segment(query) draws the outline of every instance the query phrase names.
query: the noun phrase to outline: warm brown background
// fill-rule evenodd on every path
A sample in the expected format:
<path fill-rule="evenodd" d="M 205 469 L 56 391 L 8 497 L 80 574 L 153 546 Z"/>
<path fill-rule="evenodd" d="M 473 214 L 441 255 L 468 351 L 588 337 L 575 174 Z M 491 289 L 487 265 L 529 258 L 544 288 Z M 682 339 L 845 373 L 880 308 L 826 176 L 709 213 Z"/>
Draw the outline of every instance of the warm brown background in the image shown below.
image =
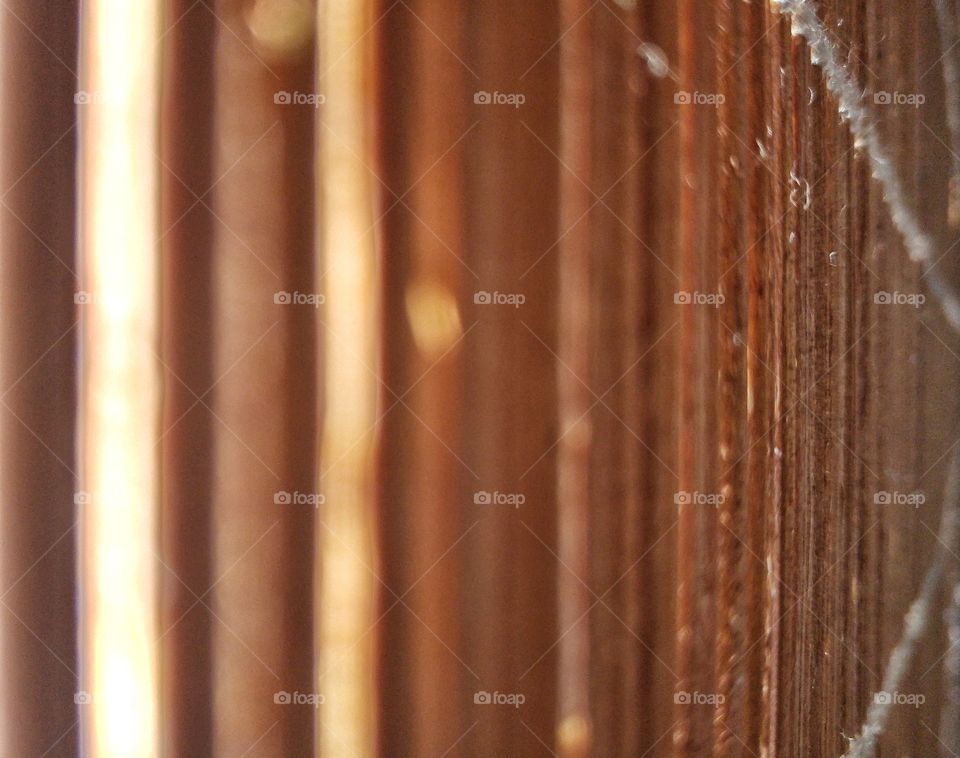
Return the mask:
<path fill-rule="evenodd" d="M 164 5 L 161 155 L 162 340 L 156 351 L 165 386 L 157 461 L 163 481 L 158 551 L 163 756 L 306 756 L 318 745 L 331 755 L 442 756 L 840 755 L 859 728 L 936 544 L 944 477 L 957 436 L 957 340 L 935 307 L 876 306 L 875 291 L 926 291 L 805 47 L 765 2 L 352 0 L 359 25 L 324 26 L 346 16 L 337 0 L 319 14 L 320 34 L 274 39 L 257 26 L 300 3 L 168 0 Z M 0 755 L 78 755 L 78 627 L 75 436 L 81 273 L 75 233 L 77 8 L 71 4 L 6 0 L 0 12 L 3 63 L 0 141 L 0 541 Z M 926 0 L 822 2 L 821 16 L 865 90 L 924 94 L 923 107 L 878 107 L 879 123 L 947 279 L 956 280 L 957 222 L 940 44 L 933 7 Z M 272 293 L 328 287 L 327 267 L 344 261 L 323 245 L 343 177 L 322 160 L 319 145 L 348 145 L 366 182 L 370 285 L 356 305 L 358 320 L 372 315 L 375 347 L 355 346 L 374 378 L 376 426 L 357 441 L 365 456 L 364 501 L 326 504 L 364 522 L 370 556 L 317 549 L 339 538 L 325 511 L 274 506 L 275 490 L 323 491 L 324 398 L 349 397 L 324 358 L 339 339 L 323 309 L 276 307 Z M 275 706 L 275 690 L 319 691 L 336 700 L 343 682 L 318 665 L 326 606 L 320 578 L 345 572 L 377 598 L 348 672 L 374 714 L 338 722 L 313 709 Z M 946 589 L 902 690 L 926 696 L 921 708 L 897 708 L 881 742 L 883 755 L 956 755 L 960 745 L 941 741 L 944 675 Z M 337 135 L 321 108 L 275 105 L 275 91 L 336 92 L 352 86 L 360 109 L 354 131 Z M 474 705 L 476 690 L 524 693 L 522 708 Z M 521 508 L 473 505 L 477 490 L 524 493 Z M 920 509 L 875 504 L 879 490 L 926 493 Z M 723 492 L 723 506 L 676 506 L 676 491 Z M 525 294 L 522 308 L 474 304 L 479 290 Z M 675 291 L 723 293 L 722 307 L 675 305 Z M 479 90 L 524 94 L 521 108 L 474 103 Z M 675 705 L 675 691 L 723 694 L 721 707 Z M 674 103 L 679 90 L 725 95 L 722 107 Z M 647 61 L 658 48 L 670 68 L 662 77 Z M 336 38 L 345 53 L 334 58 L 322 41 Z M 366 72 L 358 85 L 344 73 L 348 64 Z"/>

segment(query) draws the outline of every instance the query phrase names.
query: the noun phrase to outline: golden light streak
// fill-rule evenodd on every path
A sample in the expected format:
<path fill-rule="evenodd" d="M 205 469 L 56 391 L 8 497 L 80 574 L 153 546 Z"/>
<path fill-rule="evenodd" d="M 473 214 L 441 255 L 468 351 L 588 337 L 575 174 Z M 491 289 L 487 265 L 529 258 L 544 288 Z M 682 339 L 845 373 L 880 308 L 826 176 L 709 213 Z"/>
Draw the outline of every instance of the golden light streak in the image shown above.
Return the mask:
<path fill-rule="evenodd" d="M 360 42 L 371 23 L 368 1 L 323 3 L 319 63 L 320 72 L 333 67 L 319 83 L 327 97 L 318 129 L 320 153 L 319 192 L 322 202 L 322 254 L 320 268 L 327 272 L 321 284 L 326 294 L 325 322 L 333 336 L 325 340 L 325 425 L 322 443 L 321 469 L 328 472 L 320 485 L 326 495 L 325 513 L 318 532 L 320 593 L 317 626 L 320 635 L 318 691 L 325 694 L 325 704 L 320 710 L 317 738 L 319 753 L 333 758 L 376 755 L 374 656 L 376 597 L 374 579 L 366 566 L 376 569 L 373 531 L 374 463 L 377 384 L 369 369 L 378 370 L 376 344 L 379 302 L 373 236 L 367 233 L 372 223 L 370 174 L 357 156 L 369 155 L 368 137 L 361 125 L 369 122 L 364 111 L 372 97 L 367 78 L 366 44 Z"/>
<path fill-rule="evenodd" d="M 158 78 L 157 41 L 160 35 L 160 4 L 151 0 L 94 0 L 86 4 L 83 22 L 82 80 L 86 91 L 79 104 L 82 129 L 82 193 L 80 217 L 84 288 L 91 298 L 83 307 L 81 448 L 83 489 L 90 493 L 82 515 L 84 683 L 91 700 L 84 715 L 83 740 L 88 751 L 99 758 L 148 758 L 158 755 L 158 680 L 155 551 L 158 498 L 158 457 L 160 382 L 158 367 L 158 181 L 157 170 Z"/>

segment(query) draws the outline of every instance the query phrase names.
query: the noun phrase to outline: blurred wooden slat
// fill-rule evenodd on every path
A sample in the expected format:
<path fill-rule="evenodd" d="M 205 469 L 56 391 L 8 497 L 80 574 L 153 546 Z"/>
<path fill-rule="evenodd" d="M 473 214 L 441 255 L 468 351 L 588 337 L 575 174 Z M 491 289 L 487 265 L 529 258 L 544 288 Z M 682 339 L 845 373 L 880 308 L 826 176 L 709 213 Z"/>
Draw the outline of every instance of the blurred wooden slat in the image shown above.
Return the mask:
<path fill-rule="evenodd" d="M 197 202 L 214 182 L 211 147 L 215 128 L 210 101 L 214 69 L 213 44 L 218 21 L 208 10 L 187 0 L 171 3 L 168 18 L 180 21 L 167 30 L 164 40 L 164 81 L 161 121 L 162 199 L 160 240 L 164 281 L 162 358 L 166 372 L 161 435 L 164 472 L 159 557 L 162 563 L 161 639 L 164 645 L 163 694 L 164 749 L 172 754 L 213 754 L 213 697 L 211 631 L 217 620 L 196 600 L 217 580 L 209 547 L 215 526 L 209 506 L 213 483 L 213 461 L 209 453 L 217 421 L 198 400 L 216 381 L 212 359 L 213 335 L 209 328 L 213 303 L 213 258 L 209 255 L 216 221 L 205 205 Z"/>
<path fill-rule="evenodd" d="M 685 207 L 679 182 L 690 180 L 677 171 L 681 164 L 679 116 L 673 104 L 680 85 L 679 38 L 681 21 L 677 7 L 640 3 L 641 38 L 664 58 L 666 72 L 641 54 L 642 86 L 638 92 L 641 136 L 639 161 L 627 176 L 635 186 L 640 206 L 640 235 L 645 244 L 637 249 L 639 361 L 622 382 L 636 393 L 640 412 L 636 428 L 639 462 L 640 493 L 636 550 L 625 557 L 621 587 L 638 606 L 640 674 L 638 682 L 639 744 L 631 749 L 653 753 L 668 752 L 677 737 L 672 731 L 679 726 L 674 699 L 678 687 L 677 606 L 682 559 L 678 553 L 678 486 L 680 459 L 689 454 L 681 446 L 677 369 L 683 345 L 680 318 L 675 300 L 685 251 L 679 246 L 682 219 L 678 212 Z M 702 542 L 697 554 L 707 567 L 699 582 L 712 578 L 711 544 Z M 711 628 L 708 591 L 702 593 L 698 615 L 705 620 L 704 633 Z M 700 352 L 710 353 L 708 332 L 701 336 Z M 702 450 L 694 452 L 702 468 L 711 458 Z M 709 410 L 710 395 L 701 400 Z M 699 671 L 706 672 L 706 663 L 700 663 Z M 697 232 L 705 239 L 705 229 Z"/>
<path fill-rule="evenodd" d="M 81 82 L 91 101 L 84 107 L 82 122 L 81 244 L 83 281 L 92 301 L 85 307 L 83 325 L 80 428 L 81 487 L 90 494 L 82 515 L 83 688 L 90 696 L 83 736 L 86 751 L 109 758 L 159 756 L 159 648 L 157 644 L 157 568 L 155 556 L 160 492 L 158 441 L 161 395 L 159 349 L 160 280 L 156 243 L 158 233 L 159 177 L 156 157 L 159 95 L 159 3 L 128 4 L 117 0 L 98 0 L 84 7 Z"/>
<path fill-rule="evenodd" d="M 711 692 L 716 648 L 705 643 L 716 623 L 716 556 L 712 548 L 716 527 L 716 514 L 687 498 L 677 505 L 677 590 L 676 693 Z M 726 200 L 712 196 L 713 183 L 722 186 L 724 173 L 714 174 L 710 160 L 710 134 L 724 134 L 717 126 L 718 109 L 687 108 L 678 111 L 680 204 L 677 214 L 679 256 L 677 289 L 683 292 L 712 291 L 712 282 L 728 266 L 723 256 L 711 256 L 712 229 L 701 220 L 717 213 Z M 723 463 L 716 467 L 706 419 L 713 417 L 710 406 L 717 368 L 711 364 L 712 352 L 723 353 L 718 338 L 717 309 L 680 306 L 678 315 L 681 344 L 677 358 L 678 477 L 677 490 L 683 493 L 719 491 L 713 484 L 713 468 L 723 471 Z M 684 92 L 715 91 L 714 79 L 722 70 L 720 63 L 714 73 L 699 53 L 708 40 L 705 33 L 717 20 L 710 5 L 687 1 L 678 11 L 677 30 L 678 44 L 675 88 Z M 714 721 L 709 711 L 680 702 L 673 706 L 677 721 L 673 736 L 674 749 L 685 756 L 707 753 Z"/>
<path fill-rule="evenodd" d="M 322 397 L 324 404 L 319 486 L 327 499 L 317 523 L 315 617 L 318 645 L 317 689 L 326 699 L 317 719 L 316 754 L 326 757 L 380 755 L 379 708 L 384 698 L 376 652 L 383 632 L 379 602 L 382 591 L 376 576 L 384 562 L 378 549 L 383 539 L 376 506 L 384 498 L 377 477 L 382 432 L 376 423 L 385 403 L 392 403 L 377 382 L 382 360 L 382 290 L 384 277 L 377 254 L 374 224 L 376 178 L 368 164 L 375 149 L 368 124 L 374 107 L 374 74 L 370 43 L 375 2 L 320 3 L 317 48 L 318 86 L 328 97 L 315 126 L 319 150 L 316 186 L 321 235 L 316 288 L 327 295 L 318 336 L 323 356 Z"/>
<path fill-rule="evenodd" d="M 466 72 L 464 93 L 469 121 L 477 125 L 467 138 L 465 258 L 474 275 L 464 274 L 463 310 L 465 326 L 476 324 L 466 340 L 464 402 L 465 458 L 479 478 L 469 483 L 468 498 L 474 490 L 509 492 L 526 498 L 517 509 L 506 505 L 466 505 L 479 523 L 469 537 L 465 591 L 470 602 L 462 620 L 470 664 L 479 676 L 476 689 L 522 694 L 526 701 L 518 708 L 467 705 L 477 726 L 462 749 L 463 755 L 484 755 L 507 749 L 523 754 L 559 749 L 556 734 L 559 621 L 556 582 L 564 570 L 557 561 L 556 444 L 563 432 L 557 405 L 556 307 L 559 225 L 559 104 L 557 100 L 561 8 L 550 0 L 520 3 L 468 3 Z M 521 294 L 525 299 L 521 306 L 477 304 L 476 292 Z M 511 94 L 525 98 L 518 105 L 476 103 L 476 92 Z"/>
<path fill-rule="evenodd" d="M 463 297 L 473 277 L 464 266 L 464 157 L 471 134 L 465 83 L 471 76 L 456 56 L 466 56 L 464 7 L 444 1 L 422 0 L 390 9 L 390 2 L 379 4 L 386 16 L 377 32 L 386 45 L 380 52 L 379 102 L 388 121 L 379 127 L 378 227 L 384 264 L 383 365 L 384 438 L 382 505 L 384 586 L 381 590 L 384 611 L 397 603 L 385 618 L 383 661 L 384 754 L 439 755 L 455 744 L 471 725 L 472 692 L 480 688 L 463 642 L 464 630 L 454 597 L 460 596 L 468 545 L 476 534 L 470 530 L 473 476 L 463 442 L 463 352 L 472 344 Z"/>
<path fill-rule="evenodd" d="M 567 571 L 559 576 L 558 622 L 565 635 L 559 646 L 558 683 L 558 745 L 561 756 L 579 758 L 590 754 L 592 723 L 590 697 L 590 627 L 582 617 L 590 611 L 592 600 L 583 578 L 590 576 L 590 522 L 591 446 L 595 444 L 590 389 L 583 384 L 591 379 L 591 316 L 590 281 L 596 264 L 592 252 L 592 217 L 576 222 L 591 209 L 594 182 L 593 133 L 595 114 L 593 71 L 595 46 L 593 18 L 576 23 L 591 10 L 588 0 L 570 0 L 562 5 L 561 26 L 570 31 L 561 49 L 561 156 L 569 171 L 561 176 L 560 229 L 573 228 L 559 244 L 558 341 L 557 383 L 559 392 L 558 413 L 562 435 L 557 452 L 558 502 L 558 553 Z"/>
<path fill-rule="evenodd" d="M 28 1 L 7 1 L 0 10 L 0 91 L 4 95 L 0 115 L 0 370 L 0 537 L 2 544 L 0 576 L 0 659 L 4 663 L 0 692 L 0 754 L 77 756 L 80 732 L 74 694 L 80 689 L 76 636 L 76 521 L 80 508 L 73 503 L 77 485 L 75 453 L 77 318 L 74 294 L 80 288 L 75 238 L 75 200 L 76 122 L 78 3 L 68 1 L 55 6 Z"/>
<path fill-rule="evenodd" d="M 286 693 L 314 694 L 313 575 L 315 500 L 282 502 L 285 493 L 316 497 L 316 327 L 318 304 L 292 298 L 314 294 L 314 104 L 293 98 L 314 94 L 316 4 L 303 0 L 277 2 L 220 0 L 207 8 L 217 16 L 211 98 L 214 129 L 210 145 L 212 180 L 205 202 L 213 216 L 210 310 L 212 388 L 202 400 L 214 420 L 210 444 L 212 468 L 210 501 L 212 585 L 195 612 L 212 614 L 211 651 L 213 754 L 261 756 L 309 753 L 314 743 L 315 706 L 277 702 Z"/>
<path fill-rule="evenodd" d="M 587 224 L 590 243 L 588 350 L 583 379 L 589 390 L 590 471 L 588 485 L 591 524 L 587 532 L 589 573 L 582 577 L 590 587 L 589 644 L 590 755 L 643 753 L 665 732 L 667 724 L 657 724 L 669 711 L 668 701 L 653 684 L 657 676 L 673 679 L 672 650 L 655 650 L 654 617 L 665 627 L 672 616 L 673 593 L 665 585 L 659 593 L 651 587 L 647 547 L 673 528 L 673 518 L 655 527 L 655 520 L 672 511 L 670 498 L 658 509 L 651 494 L 663 482 L 675 489 L 673 456 L 669 440 L 658 435 L 650 422 L 656 415 L 651 397 L 662 380 L 651 370 L 670 343 L 672 314 L 654 306 L 657 298 L 676 289 L 674 253 L 651 238 L 654 221 L 646 212 L 647 189 L 658 166 L 651 156 L 673 148 L 668 136 L 653 152 L 645 121 L 650 112 L 646 105 L 663 86 L 665 74 L 656 67 L 655 56 L 668 57 L 660 45 L 673 34 L 674 16 L 670 7 L 659 18 L 629 4 L 596 8 L 581 22 L 590 26 L 592 95 L 589 144 L 565 143 L 563 178 L 576 181 L 572 165 L 589 163 L 585 181 L 590 209 L 579 224 Z M 656 311 L 665 324 L 646 324 L 648 314 Z"/>

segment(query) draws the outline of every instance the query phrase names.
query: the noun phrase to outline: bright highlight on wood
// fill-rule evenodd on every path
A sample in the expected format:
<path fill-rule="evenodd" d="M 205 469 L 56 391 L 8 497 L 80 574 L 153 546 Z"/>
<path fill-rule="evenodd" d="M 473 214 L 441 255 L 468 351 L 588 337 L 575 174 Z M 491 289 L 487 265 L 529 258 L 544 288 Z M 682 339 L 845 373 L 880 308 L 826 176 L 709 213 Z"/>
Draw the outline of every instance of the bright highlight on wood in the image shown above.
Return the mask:
<path fill-rule="evenodd" d="M 81 111 L 83 181 L 81 189 L 82 281 L 88 294 L 83 309 L 83 339 L 81 436 L 82 486 L 88 497 L 82 507 L 83 634 L 85 658 L 83 681 L 89 704 L 82 707 L 84 743 L 97 758 L 149 758 L 158 755 L 158 663 L 157 586 L 158 460 L 160 373 L 157 355 L 159 292 L 157 253 L 158 209 L 157 147 L 159 3 L 148 0 L 96 0 L 85 7 L 81 78 L 88 98 Z"/>
<path fill-rule="evenodd" d="M 322 203 L 317 290 L 326 293 L 324 323 L 318 336 L 325 346 L 325 418 L 322 438 L 319 486 L 328 496 L 317 530 L 318 601 L 316 621 L 318 632 L 318 691 L 326 693 L 326 706 L 318 715 L 317 734 L 318 754 L 335 758 L 376 754 L 375 655 L 378 628 L 374 500 L 379 388 L 377 338 L 381 304 L 378 295 L 379 273 L 372 234 L 371 175 L 360 157 L 369 154 L 370 138 L 365 127 L 372 90 L 368 58 L 362 45 L 353 44 L 371 24 L 368 2 L 321 3 L 319 72 L 327 97 L 322 126 L 318 127 L 318 195 Z"/>
<path fill-rule="evenodd" d="M 0 757 L 217 758 L 555 755 L 559 758 L 933 755 L 960 752 L 960 203 L 960 10 L 956 0 L 519 0 L 457 3 L 431 0 L 0 0 Z"/>

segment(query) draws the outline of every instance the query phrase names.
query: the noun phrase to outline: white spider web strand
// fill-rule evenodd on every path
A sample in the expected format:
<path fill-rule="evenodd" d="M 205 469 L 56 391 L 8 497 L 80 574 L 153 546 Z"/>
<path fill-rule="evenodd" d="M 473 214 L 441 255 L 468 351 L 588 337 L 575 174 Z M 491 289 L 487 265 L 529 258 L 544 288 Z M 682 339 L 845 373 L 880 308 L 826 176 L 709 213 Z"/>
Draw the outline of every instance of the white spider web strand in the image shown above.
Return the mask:
<path fill-rule="evenodd" d="M 960 581 L 956 581 L 953 586 L 951 603 L 945 612 L 945 622 L 947 630 L 947 652 L 944 659 L 945 685 L 945 701 L 941 716 L 941 740 L 951 751 L 960 746 L 960 719 L 957 712 L 960 707 Z"/>
<path fill-rule="evenodd" d="M 927 284 L 952 328 L 960 334 L 960 303 L 952 289 L 932 267 L 932 243 L 907 201 L 895 166 L 884 146 L 863 95 L 840 58 L 837 50 L 809 0 L 771 0 L 773 8 L 790 18 L 792 34 L 805 40 L 810 50 L 812 62 L 824 71 L 827 88 L 838 100 L 841 117 L 848 122 L 856 146 L 864 151 L 871 167 L 871 174 L 881 185 L 883 197 L 895 225 L 903 238 L 911 259 L 921 265 Z M 946 569 L 947 547 L 956 543 L 960 502 L 960 449 L 953 456 L 945 490 L 936 556 L 925 576 L 918 595 L 907 612 L 902 637 L 891 653 L 883 679 L 882 690 L 891 693 L 897 690 L 911 663 L 917 643 L 929 624 L 932 605 Z M 875 699 L 868 710 L 866 720 L 858 736 L 851 741 L 845 758 L 869 758 L 874 755 L 877 741 L 886 724 L 893 698 Z"/>
<path fill-rule="evenodd" d="M 910 258 L 922 266 L 923 274 L 952 328 L 960 334 L 960 300 L 946 282 L 932 268 L 933 242 L 922 228 L 907 199 L 895 165 L 884 145 L 871 111 L 864 99 L 864 94 L 854 81 L 840 57 L 837 46 L 830 37 L 809 0 L 771 0 L 773 8 L 790 18 L 792 34 L 805 40 L 810 51 L 812 62 L 824 71 L 827 89 L 838 99 L 840 116 L 848 122 L 855 146 L 863 152 L 868 160 L 873 178 L 881 185 L 883 197 L 894 224 L 903 238 Z"/>
<path fill-rule="evenodd" d="M 953 163 L 952 177 L 955 183 L 960 177 L 960 98 L 960 69 L 957 58 L 958 29 L 955 11 L 948 0 L 933 0 L 936 12 L 938 31 L 943 52 L 941 57 L 943 70 L 946 99 L 945 107 L 947 124 L 950 132 L 950 141 Z"/>
<path fill-rule="evenodd" d="M 881 687 L 882 692 L 891 694 L 897 692 L 907 672 L 916 648 L 916 644 L 926 630 L 932 615 L 931 611 L 948 562 L 947 546 L 954 544 L 957 536 L 957 505 L 960 500 L 960 448 L 953 455 L 945 489 L 936 555 L 924 578 L 919 594 L 906 614 L 903 633 L 900 640 L 891 653 L 884 675 Z M 869 758 L 874 755 L 877 740 L 885 727 L 894 699 L 889 697 L 879 700 L 875 697 L 867 712 L 866 720 L 858 736 L 852 740 L 845 754 L 845 758 Z"/>

